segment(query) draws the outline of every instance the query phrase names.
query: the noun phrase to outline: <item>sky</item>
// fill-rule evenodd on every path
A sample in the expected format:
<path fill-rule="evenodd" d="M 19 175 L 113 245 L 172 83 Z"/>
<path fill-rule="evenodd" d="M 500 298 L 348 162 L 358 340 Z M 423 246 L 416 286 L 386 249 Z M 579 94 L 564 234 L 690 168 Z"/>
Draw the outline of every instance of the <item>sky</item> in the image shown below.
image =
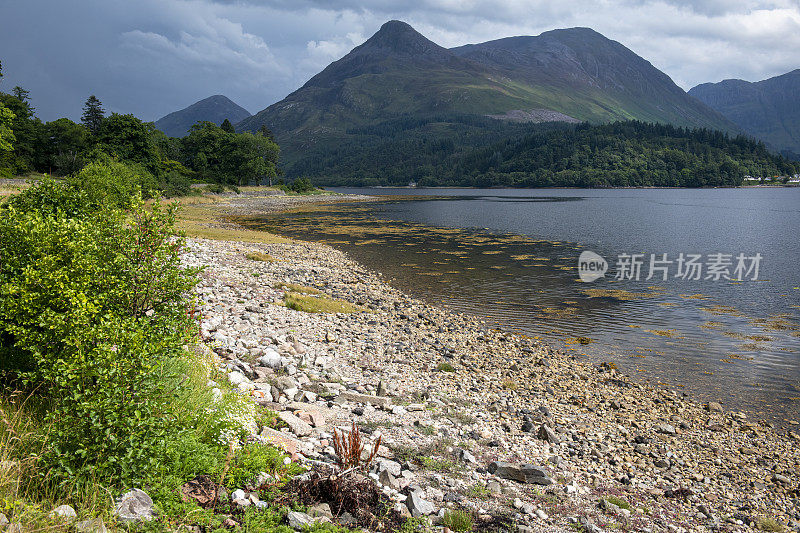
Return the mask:
<path fill-rule="evenodd" d="M 410 3 L 393 0 L 1 0 L 0 5 L 0 55 L 4 76 L 0 90 L 8 93 L 17 84 L 29 90 L 38 117 L 47 121 L 62 117 L 79 120 L 83 103 L 91 93 L 99 98 L 108 112 L 131 113 L 149 122 L 213 94 L 224 94 L 253 114 L 288 95 L 324 67 L 370 37 L 386 20 L 402 19 L 439 45 L 449 47 L 516 35 L 536 35 L 550 29 L 586 26 L 620 42 L 652 63 L 686 90 L 700 83 L 735 78 L 756 81 L 800 68 L 800 0 L 753 1 L 721 0 L 595 0 L 416 0 Z"/>

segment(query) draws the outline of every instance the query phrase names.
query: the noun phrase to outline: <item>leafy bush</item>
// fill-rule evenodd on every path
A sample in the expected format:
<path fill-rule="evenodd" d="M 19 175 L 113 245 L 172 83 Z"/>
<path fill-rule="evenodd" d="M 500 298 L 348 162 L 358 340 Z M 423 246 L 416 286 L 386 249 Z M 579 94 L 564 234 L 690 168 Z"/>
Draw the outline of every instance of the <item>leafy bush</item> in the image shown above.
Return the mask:
<path fill-rule="evenodd" d="M 100 205 L 109 204 L 122 208 L 129 208 L 135 200 L 143 192 L 148 193 L 156 187 L 153 177 L 147 172 L 113 160 L 107 157 L 102 157 L 101 159 L 93 162 L 82 169 L 73 180 L 75 188 L 85 191 L 94 203 Z"/>
<path fill-rule="evenodd" d="M 284 475 L 295 475 L 303 472 L 303 468 L 296 463 L 285 466 L 283 461 L 286 455 L 272 445 L 255 442 L 243 446 L 235 455 L 225 479 L 225 485 L 232 489 L 242 488 L 246 484 L 251 482 L 262 472 L 270 474 L 280 473 Z"/>
<path fill-rule="evenodd" d="M 301 177 L 293 181 L 290 188 L 293 192 L 299 193 L 310 192 L 316 190 L 316 188 L 309 179 L 305 177 Z"/>

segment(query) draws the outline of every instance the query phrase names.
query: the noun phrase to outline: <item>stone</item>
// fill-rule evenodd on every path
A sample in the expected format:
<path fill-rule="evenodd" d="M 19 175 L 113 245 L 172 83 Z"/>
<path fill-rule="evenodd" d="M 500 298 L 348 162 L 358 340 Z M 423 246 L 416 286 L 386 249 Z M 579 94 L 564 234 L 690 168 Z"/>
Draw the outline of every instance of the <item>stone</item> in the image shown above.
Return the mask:
<path fill-rule="evenodd" d="M 265 367 L 272 368 L 273 370 L 277 370 L 281 368 L 281 358 L 278 352 L 272 348 L 267 348 L 264 353 L 258 360 L 259 364 Z"/>
<path fill-rule="evenodd" d="M 549 476 L 544 468 L 530 464 L 526 464 L 519 466 L 510 463 L 499 461 L 494 461 L 488 467 L 489 473 L 501 478 L 515 481 L 521 483 L 543 485 L 550 485 L 554 482 Z"/>
<path fill-rule="evenodd" d="M 458 455 L 461 461 L 468 464 L 477 464 L 477 460 L 472 453 L 467 450 L 462 449 L 458 451 Z"/>
<path fill-rule="evenodd" d="M 781 474 L 779 474 L 775 473 L 772 478 L 774 482 L 780 483 L 788 485 L 791 483 L 791 480 L 787 477 Z"/>
<path fill-rule="evenodd" d="M 552 444 L 556 444 L 560 442 L 560 440 L 549 426 L 544 424 L 539 427 L 537 435 L 538 438 Z"/>
<path fill-rule="evenodd" d="M 268 442 L 283 449 L 288 454 L 292 455 L 305 448 L 305 444 L 299 440 L 286 433 L 281 432 L 267 427 L 263 427 L 259 437 L 261 437 Z"/>
<path fill-rule="evenodd" d="M 305 528 L 314 524 L 315 520 L 313 517 L 305 513 L 294 511 L 290 511 L 287 516 L 288 523 L 290 527 L 296 530 L 301 530 Z"/>
<path fill-rule="evenodd" d="M 309 508 L 309 515 L 313 517 L 317 517 L 322 516 L 332 519 L 333 515 L 329 504 L 325 503 L 319 503 Z"/>
<path fill-rule="evenodd" d="M 435 507 L 432 503 L 425 500 L 419 492 L 412 492 L 406 501 L 407 506 L 413 517 L 426 516 L 435 513 Z"/>
<path fill-rule="evenodd" d="M 154 519 L 154 505 L 152 500 L 148 494 L 139 489 L 134 489 L 124 494 L 117 502 L 115 509 L 115 514 L 121 521 L 126 522 L 148 521 Z"/>
<path fill-rule="evenodd" d="M 50 514 L 51 517 L 58 518 L 65 520 L 72 520 L 77 518 L 77 514 L 73 507 L 66 505 L 61 505 L 52 510 Z"/>
<path fill-rule="evenodd" d="M 375 468 L 379 474 L 384 471 L 389 472 L 392 476 L 397 477 L 401 476 L 402 467 L 398 462 L 382 458 L 378 458 L 375 463 Z"/>
<path fill-rule="evenodd" d="M 107 533 L 107 529 L 105 524 L 102 518 L 98 517 L 95 518 L 78 522 L 75 524 L 75 528 L 78 533 Z"/>
<path fill-rule="evenodd" d="M 352 391 L 343 391 L 338 395 L 337 400 L 347 401 L 357 403 L 370 404 L 376 407 L 387 408 L 392 405 L 392 401 L 390 397 L 375 396 L 357 393 Z"/>
<path fill-rule="evenodd" d="M 388 470 L 384 470 L 379 473 L 378 481 L 382 486 L 388 487 L 395 490 L 399 490 L 399 484 L 397 481 L 396 477 L 391 474 Z"/>
<path fill-rule="evenodd" d="M 278 413 L 278 417 L 286 423 L 294 434 L 300 437 L 307 436 L 312 433 L 312 426 L 295 415 L 287 411 L 282 412 Z"/>
<path fill-rule="evenodd" d="M 656 426 L 656 431 L 663 434 L 670 435 L 675 435 L 676 433 L 675 427 L 669 424 L 663 423 Z"/>
<path fill-rule="evenodd" d="M 710 403 L 706 404 L 706 409 L 710 412 L 718 413 L 722 413 L 723 409 L 720 403 L 716 402 L 708 402 Z"/>
<path fill-rule="evenodd" d="M 238 387 L 239 385 L 248 383 L 249 381 L 247 377 L 242 373 L 238 371 L 233 371 L 228 374 L 228 379 L 231 384 Z"/>
<path fill-rule="evenodd" d="M 1 513 L 0 514 L 0 530 L 10 523 L 9 522 L 9 521 L 5 514 Z"/>
<path fill-rule="evenodd" d="M 245 491 L 241 489 L 237 489 L 232 492 L 229 498 L 233 501 L 246 499 L 246 495 Z"/>

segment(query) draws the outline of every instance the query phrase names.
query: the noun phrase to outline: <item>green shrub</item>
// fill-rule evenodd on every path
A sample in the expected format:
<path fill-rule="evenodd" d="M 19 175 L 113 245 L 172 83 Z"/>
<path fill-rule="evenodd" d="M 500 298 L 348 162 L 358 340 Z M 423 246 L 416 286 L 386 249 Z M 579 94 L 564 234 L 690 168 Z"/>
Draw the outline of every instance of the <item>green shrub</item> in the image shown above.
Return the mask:
<path fill-rule="evenodd" d="M 131 166 L 113 160 L 107 157 L 101 157 L 100 159 L 89 164 L 85 167 L 71 180 L 74 186 L 86 192 L 93 203 L 100 205 L 111 205 L 122 208 L 131 208 L 136 198 L 156 188 L 156 184 L 152 176 L 144 170 L 138 170 Z"/>
<path fill-rule="evenodd" d="M 291 192 L 300 193 L 310 192 L 316 190 L 316 188 L 307 177 L 300 177 L 302 178 L 295 179 L 290 187 Z"/>
<path fill-rule="evenodd" d="M 442 524 L 446 527 L 453 531 L 460 532 L 465 532 L 473 530 L 473 518 L 469 512 L 460 510 L 446 510 L 442 519 Z"/>
<path fill-rule="evenodd" d="M 622 509 L 630 510 L 631 508 L 630 503 L 625 500 L 621 498 L 612 495 L 608 495 L 605 499 L 610 503 Z"/>
<path fill-rule="evenodd" d="M 183 393 L 185 345 L 198 330 L 188 314 L 190 303 L 185 296 L 195 282 L 194 271 L 182 268 L 179 261 L 180 242 L 172 239 L 173 209 L 135 207 L 129 214 L 110 208 L 85 209 L 83 218 L 68 218 L 57 205 L 54 214 L 34 209 L 37 198 L 50 207 L 57 195 L 78 206 L 83 194 L 47 182 L 43 191 L 33 191 L 23 204 L 28 210 L 18 210 L 14 203 L 0 214 L 0 372 L 0 378 L 36 391 L 38 399 L 46 406 L 45 424 L 50 426 L 49 442 L 41 460 L 57 478 L 98 478 L 123 484 L 142 479 L 168 455 L 168 444 L 181 437 L 183 429 L 174 408 Z"/>
<path fill-rule="evenodd" d="M 436 366 L 436 370 L 442 372 L 455 372 L 455 368 L 450 363 L 446 362 L 441 362 Z"/>
<path fill-rule="evenodd" d="M 304 472 L 303 468 L 296 463 L 290 463 L 287 467 L 283 461 L 286 455 L 272 445 L 255 442 L 246 445 L 237 451 L 231 464 L 225 479 L 226 486 L 232 489 L 242 488 L 248 483 L 253 481 L 261 472 L 270 474 L 295 475 Z"/>

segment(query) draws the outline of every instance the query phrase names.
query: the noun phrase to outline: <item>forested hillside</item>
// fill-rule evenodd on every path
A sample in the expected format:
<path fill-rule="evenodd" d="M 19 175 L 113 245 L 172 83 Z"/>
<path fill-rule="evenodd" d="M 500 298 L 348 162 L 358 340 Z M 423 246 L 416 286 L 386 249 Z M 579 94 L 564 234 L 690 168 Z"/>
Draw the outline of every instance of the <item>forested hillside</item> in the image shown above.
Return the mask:
<path fill-rule="evenodd" d="M 289 163 L 287 170 L 288 175 L 308 175 L 317 182 L 328 185 L 405 185 L 411 181 L 424 185 L 545 187 L 550 186 L 600 187 L 627 186 L 682 186 L 689 187 L 741 185 L 744 175 L 770 176 L 800 173 L 800 165 L 773 154 L 761 143 L 743 136 L 732 137 L 717 131 L 702 129 L 693 130 L 666 125 L 656 125 L 633 121 L 601 125 L 555 123 L 534 125 L 514 125 L 472 117 L 439 118 L 430 121 L 415 119 L 399 120 L 348 131 L 355 140 L 346 147 L 321 145 L 310 148 L 303 158 Z"/>

